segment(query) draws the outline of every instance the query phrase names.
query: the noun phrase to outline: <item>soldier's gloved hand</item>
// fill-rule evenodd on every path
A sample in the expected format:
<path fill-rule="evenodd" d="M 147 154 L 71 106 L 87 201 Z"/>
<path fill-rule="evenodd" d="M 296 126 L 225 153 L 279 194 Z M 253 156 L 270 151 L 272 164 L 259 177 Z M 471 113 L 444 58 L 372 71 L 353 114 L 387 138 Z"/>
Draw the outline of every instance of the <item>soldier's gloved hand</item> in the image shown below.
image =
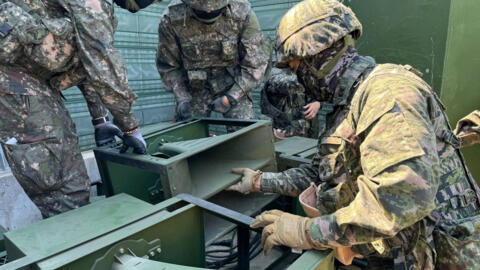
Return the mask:
<path fill-rule="evenodd" d="M 115 140 L 115 135 L 122 139 L 122 133 L 120 129 L 115 125 L 108 121 L 105 123 L 103 123 L 95 126 L 95 141 L 97 146 L 99 147 L 109 145 L 114 145 L 116 141 Z"/>
<path fill-rule="evenodd" d="M 123 145 L 120 151 L 120 153 L 125 153 L 131 146 L 133 149 L 133 153 L 140 154 L 147 154 L 146 143 L 141 133 L 139 128 L 136 128 L 138 129 L 134 132 L 130 134 L 124 133 L 123 136 Z"/>
<path fill-rule="evenodd" d="M 251 169 L 247 168 L 234 168 L 233 167 L 232 172 L 238 174 L 243 175 L 242 179 L 237 183 L 228 187 L 226 190 L 235 191 L 239 192 L 243 194 L 248 194 L 251 192 L 259 192 L 260 190 L 260 183 L 261 179 L 262 171 L 259 170 L 255 171 Z"/>
<path fill-rule="evenodd" d="M 214 111 L 222 114 L 228 112 L 231 108 L 233 106 L 237 103 L 234 98 L 229 95 L 225 95 L 217 98 L 209 104 L 210 111 Z"/>
<path fill-rule="evenodd" d="M 309 229 L 313 219 L 290 214 L 279 210 L 270 210 L 272 211 L 267 211 L 256 217 L 254 221 L 250 225 L 251 228 L 255 228 L 264 227 L 262 234 L 262 243 L 265 254 L 268 254 L 275 245 L 281 245 L 304 250 L 316 248 L 309 235 Z"/>
<path fill-rule="evenodd" d="M 480 143 L 480 111 L 478 110 L 471 113 L 465 117 L 460 120 L 457 124 L 455 131 L 456 136 L 462 141 L 461 147 L 465 147 Z"/>
<path fill-rule="evenodd" d="M 191 118 L 192 116 L 192 112 L 190 102 L 186 101 L 184 101 L 177 105 L 177 121 L 183 121 Z"/>

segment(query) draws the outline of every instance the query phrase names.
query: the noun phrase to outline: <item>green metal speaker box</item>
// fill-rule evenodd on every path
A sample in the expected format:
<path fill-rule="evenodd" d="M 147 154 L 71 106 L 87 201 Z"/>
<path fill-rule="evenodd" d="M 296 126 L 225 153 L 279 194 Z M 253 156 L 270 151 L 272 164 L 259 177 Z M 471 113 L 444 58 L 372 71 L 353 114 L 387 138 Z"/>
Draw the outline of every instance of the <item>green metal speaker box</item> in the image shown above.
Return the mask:
<path fill-rule="evenodd" d="M 136 155 L 131 153 L 119 154 L 119 148 L 105 149 L 97 148 L 94 152 L 102 179 L 102 183 L 99 189 L 100 194 L 110 196 L 121 193 L 126 193 L 151 203 L 156 203 L 180 193 L 188 193 L 203 198 L 208 198 L 218 193 L 233 183 L 239 180 L 240 176 L 231 173 L 231 168 L 238 167 L 246 167 L 268 171 L 276 171 L 276 162 L 273 141 L 271 122 L 263 120 L 245 120 L 197 119 L 191 121 L 174 124 L 150 132 L 145 138 L 148 150 L 148 155 Z M 219 128 L 238 127 L 237 131 L 230 133 L 215 135 L 211 131 Z"/>
<path fill-rule="evenodd" d="M 0 267 L 1 270 L 14 269 L 39 269 L 100 270 L 121 269 L 142 269 L 133 267 L 125 268 L 123 264 L 126 260 L 124 256 L 137 256 L 144 259 L 195 267 L 203 267 L 205 262 L 205 255 L 203 211 L 199 208 L 175 198 L 169 200 L 156 205 L 150 204 L 125 194 L 120 194 L 33 224 L 24 228 L 5 233 L 5 244 L 9 262 Z M 173 269 L 167 264 L 150 269 Z"/>

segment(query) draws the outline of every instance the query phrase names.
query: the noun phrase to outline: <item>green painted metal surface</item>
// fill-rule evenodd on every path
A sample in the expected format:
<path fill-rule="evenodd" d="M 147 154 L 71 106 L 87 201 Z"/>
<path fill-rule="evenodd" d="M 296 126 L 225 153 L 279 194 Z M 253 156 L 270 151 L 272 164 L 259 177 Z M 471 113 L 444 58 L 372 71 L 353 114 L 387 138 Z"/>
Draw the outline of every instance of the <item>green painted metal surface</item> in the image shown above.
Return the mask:
<path fill-rule="evenodd" d="M 203 267 L 205 262 L 205 248 L 203 232 L 203 214 L 202 210 L 192 205 L 182 205 L 174 207 L 179 201 L 176 197 L 154 206 L 124 194 L 96 202 L 81 208 L 42 221 L 19 230 L 13 231 L 6 234 L 7 250 L 10 261 L 24 256 L 33 260 L 36 269 L 75 269 L 111 270 L 111 267 L 92 267 L 114 251 L 120 251 L 120 247 L 130 247 L 132 252 L 141 257 L 150 255 L 149 259 L 154 259 L 159 261 L 197 267 Z M 154 255 L 140 253 L 132 242 L 140 243 L 145 242 L 153 243 L 157 247 Z M 0 269 L 9 269 L 7 264 Z M 124 248 L 125 253 L 131 252 Z"/>
<path fill-rule="evenodd" d="M 479 21 L 480 1 L 474 0 L 465 0 L 461 1 L 452 1 L 450 13 L 450 24 L 448 30 L 448 35 L 441 98 L 446 107 L 450 122 L 454 128 L 457 121 L 475 109 L 480 109 L 480 60 L 478 54 L 480 39 L 480 25 Z M 478 182 L 480 179 L 480 170 L 479 161 L 480 145 L 467 148 L 462 150 L 466 158 L 469 168 Z"/>
<path fill-rule="evenodd" d="M 155 203 L 180 193 L 189 193 L 199 197 L 206 198 L 211 197 L 240 179 L 239 175 L 231 173 L 231 168 L 238 167 L 246 167 L 271 171 L 276 171 L 276 166 L 271 123 L 263 120 L 255 121 L 225 122 L 218 120 L 208 120 L 207 119 L 175 124 L 168 128 L 153 132 L 145 137 L 149 155 L 119 154 L 118 150 L 108 149 L 96 149 L 95 154 L 100 173 L 102 177 L 102 194 L 109 196 L 123 192 L 132 195 L 149 202 Z M 244 127 L 233 133 L 210 137 L 210 126 L 232 125 L 236 123 L 243 123 Z"/>
<path fill-rule="evenodd" d="M 287 270 L 334 270 L 324 267 L 320 267 L 321 263 L 325 260 L 330 253 L 331 252 L 330 250 L 326 251 L 311 250 L 304 252 L 294 263 L 287 268 Z"/>
<path fill-rule="evenodd" d="M 448 17 L 450 5 L 450 0 L 404 0 L 400 1 L 392 0 L 346 0 L 342 2 L 351 6 L 363 25 L 364 34 L 357 43 L 357 47 L 360 53 L 374 57 L 378 63 L 385 63 L 410 64 L 424 74 L 424 78 L 438 94 L 441 88 L 446 41 L 447 37 Z"/>

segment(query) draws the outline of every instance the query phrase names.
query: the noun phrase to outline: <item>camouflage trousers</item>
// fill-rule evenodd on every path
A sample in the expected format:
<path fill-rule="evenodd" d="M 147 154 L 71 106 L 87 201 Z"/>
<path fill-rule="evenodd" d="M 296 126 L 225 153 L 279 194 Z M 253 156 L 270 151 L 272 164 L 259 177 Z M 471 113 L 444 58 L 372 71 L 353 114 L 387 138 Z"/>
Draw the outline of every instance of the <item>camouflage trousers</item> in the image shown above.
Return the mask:
<path fill-rule="evenodd" d="M 0 92 L 0 138 L 3 149 L 12 172 L 26 193 L 39 209 L 45 218 L 76 208 L 89 203 L 89 195 L 90 183 L 84 162 L 78 147 L 78 138 L 75 132 L 75 125 L 64 105 L 60 93 L 55 91 L 51 91 L 34 95 L 6 93 Z"/>

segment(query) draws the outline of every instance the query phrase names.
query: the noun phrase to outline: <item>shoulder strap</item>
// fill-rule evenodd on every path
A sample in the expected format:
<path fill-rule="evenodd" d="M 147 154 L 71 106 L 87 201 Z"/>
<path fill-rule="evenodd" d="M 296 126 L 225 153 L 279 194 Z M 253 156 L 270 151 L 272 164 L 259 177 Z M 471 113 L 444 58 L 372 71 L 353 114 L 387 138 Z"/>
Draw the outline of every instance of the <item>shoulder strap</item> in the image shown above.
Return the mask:
<path fill-rule="evenodd" d="M 345 71 L 342 75 L 337 86 L 334 96 L 333 101 L 333 106 L 340 105 L 346 105 L 347 100 L 351 92 L 351 89 L 357 80 L 366 69 L 375 67 L 376 63 L 373 57 L 357 56 L 352 63 Z"/>

